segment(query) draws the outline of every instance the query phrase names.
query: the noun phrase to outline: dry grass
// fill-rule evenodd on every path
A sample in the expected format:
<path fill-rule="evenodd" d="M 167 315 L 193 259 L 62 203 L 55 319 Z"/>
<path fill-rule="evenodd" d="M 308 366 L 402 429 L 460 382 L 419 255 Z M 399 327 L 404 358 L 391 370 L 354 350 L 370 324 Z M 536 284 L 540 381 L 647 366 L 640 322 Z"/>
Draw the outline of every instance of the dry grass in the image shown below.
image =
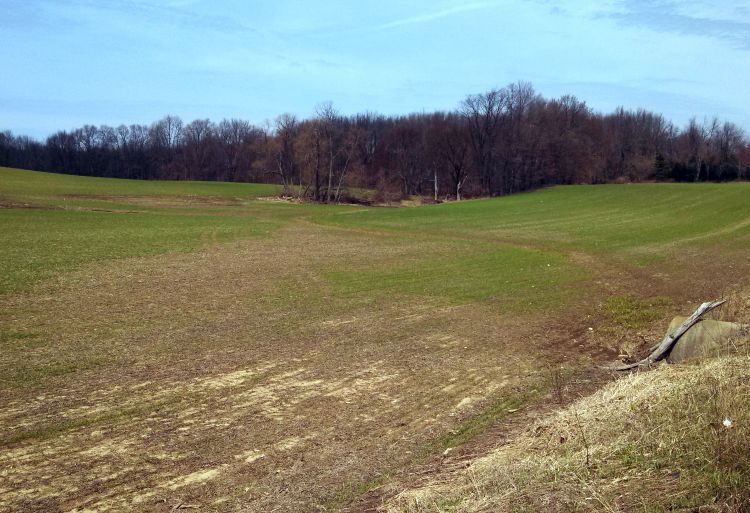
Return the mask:
<path fill-rule="evenodd" d="M 0 298 L 0 320 L 6 329 L 0 420 L 0 466 L 0 511 L 61 511 L 92 510 L 169 511 L 179 503 L 199 505 L 206 511 L 312 511 L 343 504 L 382 479 L 382 475 L 417 458 L 431 441 L 457 427 L 490 401 L 517 395 L 543 377 L 533 369 L 549 329 L 541 320 L 504 315 L 480 305 L 444 305 L 417 298 L 391 303 L 360 303 L 337 298 L 323 278 L 324 269 L 358 258 L 395 258 L 415 248 L 402 244 L 375 243 L 367 236 L 303 225 L 286 228 L 275 237 L 213 246 L 202 252 L 120 260 L 119 266 L 96 265 L 26 293 Z M 513 355 L 513 343 L 526 340 L 527 352 Z M 97 360 L 82 366 L 94 354 Z"/>
<path fill-rule="evenodd" d="M 580 511 L 718 511 L 737 512 L 750 510 L 750 355 L 742 340 L 728 341 L 726 354 L 681 365 L 662 365 L 651 371 L 628 375 L 532 426 L 517 438 L 488 456 L 477 460 L 452 481 L 403 492 L 385 506 L 388 512 L 549 511 L 565 512 Z M 735 295 L 723 317 L 738 320 L 748 320 L 747 295 Z"/>

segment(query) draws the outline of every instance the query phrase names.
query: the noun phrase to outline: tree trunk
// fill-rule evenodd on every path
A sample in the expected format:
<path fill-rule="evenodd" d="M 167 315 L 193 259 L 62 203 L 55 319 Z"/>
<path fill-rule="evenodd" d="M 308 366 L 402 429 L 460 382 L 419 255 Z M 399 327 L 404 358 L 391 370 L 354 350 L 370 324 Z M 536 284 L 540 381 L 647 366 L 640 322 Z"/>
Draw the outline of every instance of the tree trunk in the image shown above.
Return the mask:
<path fill-rule="evenodd" d="M 319 135 L 316 134 L 316 150 L 315 175 L 314 179 L 315 179 L 314 199 L 316 202 L 320 201 L 320 140 Z"/>
<path fill-rule="evenodd" d="M 333 152 L 330 152 L 329 161 L 328 179 L 326 195 L 326 203 L 330 203 L 331 198 L 332 186 L 333 174 L 334 160 L 334 156 Z"/>

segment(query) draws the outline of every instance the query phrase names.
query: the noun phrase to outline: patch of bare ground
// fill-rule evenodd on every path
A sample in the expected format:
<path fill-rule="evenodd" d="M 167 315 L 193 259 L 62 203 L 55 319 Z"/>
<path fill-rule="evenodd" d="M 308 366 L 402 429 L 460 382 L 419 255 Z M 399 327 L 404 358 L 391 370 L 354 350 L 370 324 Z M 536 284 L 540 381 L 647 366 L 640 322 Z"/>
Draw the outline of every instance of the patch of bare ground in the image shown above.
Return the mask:
<path fill-rule="evenodd" d="M 512 443 L 515 439 L 524 435 L 539 419 L 547 417 L 616 378 L 616 373 L 593 366 L 580 370 L 567 367 L 563 364 L 547 364 L 543 370 L 544 379 L 541 383 L 544 392 L 535 400 L 517 408 L 507 408 L 492 425 L 478 436 L 461 445 L 434 452 L 417 463 L 401 469 L 388 481 L 360 496 L 344 509 L 348 512 L 380 512 L 405 491 L 433 488 L 448 485 L 461 478 L 476 460 Z"/>
<path fill-rule="evenodd" d="M 460 468 L 431 473 L 427 478 L 372 506 L 371 510 L 407 513 L 442 511 L 468 512 L 479 511 L 508 512 L 525 511 L 584 512 L 679 511 L 684 512 L 703 511 L 737 513 L 748 511 L 750 500 L 748 447 L 750 414 L 747 401 L 748 377 L 747 339 L 737 339 L 722 354 L 699 358 L 680 365 L 660 365 L 646 372 L 629 373 L 559 408 L 528 419 L 526 425 L 514 427 L 511 438 L 489 451 L 477 454 Z"/>
<path fill-rule="evenodd" d="M 580 401 L 584 404 L 616 385 L 611 384 L 626 375 L 598 365 L 577 369 L 566 365 L 565 357 L 556 359 L 548 353 L 546 389 L 540 400 L 534 401 L 496 422 L 488 429 L 467 443 L 432 456 L 420 463 L 402 469 L 387 482 L 363 494 L 345 510 L 349 512 L 410 511 L 527 511 L 529 507 L 525 502 L 502 501 L 509 497 L 527 497 L 528 488 L 540 493 L 533 501 L 537 506 L 543 504 L 555 511 L 630 511 L 635 509 L 616 507 L 598 494 L 595 489 L 581 481 L 577 485 L 584 488 L 579 495 L 580 504 L 561 507 L 562 496 L 540 492 L 547 484 L 524 481 L 525 477 L 519 476 L 517 482 L 527 487 L 519 491 L 511 481 L 494 483 L 496 489 L 491 501 L 480 504 L 472 499 L 487 482 L 477 483 L 487 476 L 475 476 L 474 468 L 496 458 L 499 465 L 495 472 L 508 474 L 525 471 L 517 460 L 527 457 L 523 453 L 503 462 L 496 455 L 519 450 L 529 438 L 538 436 L 540 428 L 561 415 L 575 415 Z M 666 282 L 651 279 L 654 286 L 647 288 L 648 275 L 641 281 L 630 281 L 631 287 L 637 285 L 651 293 L 675 294 L 653 321 L 637 329 L 623 326 L 604 316 L 593 315 L 587 323 L 597 327 L 581 329 L 581 323 L 571 322 L 572 333 L 577 337 L 589 331 L 589 344 L 576 346 L 577 338 L 570 338 L 562 346 L 568 355 L 577 351 L 589 353 L 593 362 L 608 361 L 619 351 L 618 358 L 638 360 L 650 353 L 650 346 L 663 337 L 669 319 L 676 311 L 689 313 L 696 305 L 697 298 L 723 297 L 728 299 L 727 307 L 708 314 L 715 319 L 746 322 L 750 304 L 746 265 L 740 265 L 733 251 L 723 254 L 714 267 L 706 266 L 689 274 L 690 262 L 705 262 L 705 255 L 692 250 L 684 262 L 672 255 L 671 267 L 655 272 L 654 277 L 668 276 Z M 629 475 L 611 481 L 612 488 L 619 486 L 637 502 L 648 504 L 648 495 L 660 492 L 659 476 L 639 488 Z M 736 497 L 723 498 L 729 502 L 706 507 L 705 511 L 746 511 L 733 499 L 748 500 L 746 493 Z M 727 356 L 732 365 L 746 361 L 747 346 L 730 343 Z M 574 425 L 572 433 L 560 438 L 562 444 L 568 435 L 579 440 L 580 435 Z M 723 481 L 727 477 L 716 475 L 717 486 L 730 486 Z M 612 293 L 611 281 L 596 280 Z M 683 485 L 682 496 L 690 496 L 690 483 Z M 624 345 L 632 348 L 633 354 L 622 354 Z M 590 261 L 587 256 L 573 255 L 577 260 Z M 607 422 L 601 413 L 594 421 Z M 603 273 L 605 265 L 600 261 L 596 265 Z M 455 497 L 472 497 L 464 503 Z M 677 426 L 674 436 L 684 435 Z M 593 422 L 588 412 L 587 423 Z M 683 511 L 699 511 L 690 507 Z"/>
<path fill-rule="evenodd" d="M 147 207 L 170 208 L 204 208 L 234 206 L 240 206 L 247 201 L 239 198 L 225 198 L 195 195 L 191 196 L 149 195 L 145 196 L 125 195 L 97 195 L 76 194 L 65 196 L 68 198 L 75 199 L 94 200 L 100 202 L 110 202 L 120 204 L 129 204 Z"/>
<path fill-rule="evenodd" d="M 52 205 L 37 204 L 33 203 L 8 200 L 0 198 L 0 209 L 32 209 L 55 210 L 62 210 L 63 207 Z"/>
<path fill-rule="evenodd" d="M 12 201 L 0 199 L 0 209 L 20 209 L 43 210 L 71 210 L 97 212 L 126 213 L 134 213 L 139 211 L 120 209 L 109 209 L 97 207 L 92 207 L 60 205 Z M 91 196 L 91 200 L 95 198 L 106 200 L 109 198 L 105 198 Z M 132 203 L 137 203 L 137 201 L 133 201 Z M 126 200 L 124 196 L 122 200 Z"/>
<path fill-rule="evenodd" d="M 10 344 L 3 362 L 5 377 L 0 416 L 2 444 L 0 484 L 0 511 L 169 510 L 178 504 L 196 504 L 207 510 L 243 510 L 311 511 L 321 509 L 344 483 L 362 481 L 411 458 L 421 445 L 470 412 L 483 398 L 522 385 L 533 366 L 533 351 L 514 354 L 510 347 L 528 331 L 531 347 L 537 347 L 528 324 L 521 319 L 498 322 L 493 313 L 478 307 L 435 305 L 416 299 L 398 304 L 347 306 L 330 298 L 319 270 L 358 254 L 386 256 L 404 251 L 397 245 L 374 244 L 368 237 L 326 233 L 309 227 L 293 228 L 268 241 L 236 242 L 193 254 L 126 260 L 115 266 L 97 266 L 44 285 L 28 293 L 2 298 L 0 321 L 7 331 L 30 334 Z M 70 361 L 93 359 L 95 364 L 76 372 L 44 375 L 43 370 L 61 358 Z M 296 297 L 310 293 L 321 296 L 300 316 Z M 40 370 L 43 377 L 35 381 L 13 372 L 18 365 Z"/>
<path fill-rule="evenodd" d="M 66 275 L 26 293 L 0 298 L 0 323 L 5 331 L 29 335 L 4 344 L 0 408 L 0 511 L 170 511 L 180 507 L 199 506 L 201 511 L 322 511 L 370 502 L 357 502 L 357 496 L 385 481 L 394 489 L 424 464 L 435 465 L 436 441 L 505 397 L 538 397 L 550 385 L 550 363 L 574 370 L 617 355 L 596 330 L 605 320 L 597 305 L 611 293 L 638 290 L 668 294 L 683 302 L 692 298 L 684 292 L 695 279 L 682 273 L 693 265 L 691 260 L 675 260 L 675 268 L 622 272 L 599 259 L 589 261 L 592 294 L 567 307 L 533 315 L 508 315 L 489 305 L 448 305 L 415 297 L 382 304 L 349 303 L 336 297 L 322 276 L 323 271 L 359 256 L 394 258 L 410 249 L 360 233 L 302 224 L 285 229 L 269 239 L 219 244 L 201 252 L 125 260 Z M 488 425 L 465 454 L 492 447 L 538 406 L 519 404 L 520 416 L 511 416 L 511 424 Z M 708 290 L 723 286 L 708 272 L 698 281 Z M 581 387 L 594 386 L 599 378 L 578 374 Z M 91 361 L 90 365 L 75 367 L 77 361 Z"/>

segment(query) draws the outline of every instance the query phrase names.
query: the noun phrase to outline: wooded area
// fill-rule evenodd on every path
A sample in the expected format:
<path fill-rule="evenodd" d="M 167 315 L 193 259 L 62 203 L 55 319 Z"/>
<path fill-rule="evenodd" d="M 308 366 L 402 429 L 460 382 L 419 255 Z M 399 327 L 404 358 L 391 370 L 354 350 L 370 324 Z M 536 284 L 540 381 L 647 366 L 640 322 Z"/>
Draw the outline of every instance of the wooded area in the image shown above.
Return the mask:
<path fill-rule="evenodd" d="M 659 114 L 643 110 L 632 111 L 621 108 L 610 114 L 600 114 L 572 95 L 546 100 L 529 83 L 519 82 L 489 92 L 467 96 L 454 111 L 391 116 L 366 113 L 343 117 L 330 103 L 322 104 L 308 120 L 284 114 L 260 127 L 236 118 L 215 123 L 203 118 L 186 124 L 178 117 L 168 116 L 150 125 L 90 126 L 55 133 L 42 142 L 0 131 L 0 165 L 71 174 L 125 178 L 267 182 L 282 183 L 286 193 L 328 203 L 348 199 L 349 188 L 375 189 L 382 198 L 419 194 L 439 199 L 510 194 L 553 184 L 592 183 L 653 180 L 698 181 L 724 181 L 750 178 L 750 145 L 743 130 L 731 122 L 691 120 L 685 128 L 679 128 Z"/>

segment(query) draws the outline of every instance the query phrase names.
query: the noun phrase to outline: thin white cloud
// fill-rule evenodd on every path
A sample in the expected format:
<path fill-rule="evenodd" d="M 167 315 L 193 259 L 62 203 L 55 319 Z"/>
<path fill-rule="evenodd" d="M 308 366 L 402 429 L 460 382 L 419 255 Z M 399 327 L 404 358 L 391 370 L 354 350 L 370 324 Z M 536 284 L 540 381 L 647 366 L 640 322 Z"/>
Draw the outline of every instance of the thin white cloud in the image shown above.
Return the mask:
<path fill-rule="evenodd" d="M 684 2 L 678 2 L 674 0 L 620 0 L 621 12 L 603 15 L 626 25 L 649 28 L 658 32 L 669 32 L 692 36 L 703 36 L 730 43 L 734 47 L 745 51 L 750 50 L 750 19 L 743 14 L 748 2 L 743 5 L 730 5 L 720 2 L 716 3 L 703 0 Z"/>
<path fill-rule="evenodd" d="M 57 0 L 26 0 L 26 7 L 33 6 L 34 10 L 42 12 L 34 17 L 24 18 L 24 23 L 31 21 L 38 23 L 37 18 L 46 15 L 58 23 L 62 17 L 69 23 L 82 24 L 81 19 L 93 13 L 105 15 L 105 22 L 133 17 L 142 22 L 146 22 L 188 27 L 194 30 L 211 30 L 221 32 L 245 33 L 258 32 L 255 28 L 247 25 L 235 16 L 194 11 L 191 7 L 201 4 L 196 0 L 112 0 L 105 2 L 98 0 L 68 0 L 64 3 Z M 3 7 L 0 0 L 0 13 Z"/>
<path fill-rule="evenodd" d="M 456 6 L 437 11 L 416 16 L 399 19 L 373 27 L 369 30 L 386 30 L 400 27 L 410 25 L 426 23 L 443 18 L 466 12 L 479 10 L 498 5 L 498 1 L 483 1 L 481 2 L 474 2 Z"/>

